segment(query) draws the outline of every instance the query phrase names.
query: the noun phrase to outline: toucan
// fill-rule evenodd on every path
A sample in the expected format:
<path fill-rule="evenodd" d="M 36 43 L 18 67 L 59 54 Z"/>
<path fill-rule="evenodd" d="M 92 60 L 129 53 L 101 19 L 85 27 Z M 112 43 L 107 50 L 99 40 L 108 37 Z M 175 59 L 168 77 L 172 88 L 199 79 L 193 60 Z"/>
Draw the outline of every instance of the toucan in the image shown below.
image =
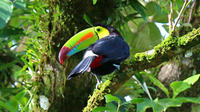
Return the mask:
<path fill-rule="evenodd" d="M 87 49 L 84 54 L 82 59 L 78 64 L 72 71 L 68 76 L 67 79 L 69 79 L 83 73 L 87 71 L 91 72 L 95 75 L 97 79 L 97 83 L 99 83 L 97 76 L 100 76 L 112 73 L 115 69 L 119 69 L 120 67 L 120 63 L 122 62 L 129 57 L 130 53 L 128 44 L 125 41 L 120 34 L 114 27 L 100 24 L 95 26 L 94 26 L 81 31 L 72 37 L 64 44 L 59 53 L 59 60 L 62 65 L 66 59 L 80 51 Z"/>

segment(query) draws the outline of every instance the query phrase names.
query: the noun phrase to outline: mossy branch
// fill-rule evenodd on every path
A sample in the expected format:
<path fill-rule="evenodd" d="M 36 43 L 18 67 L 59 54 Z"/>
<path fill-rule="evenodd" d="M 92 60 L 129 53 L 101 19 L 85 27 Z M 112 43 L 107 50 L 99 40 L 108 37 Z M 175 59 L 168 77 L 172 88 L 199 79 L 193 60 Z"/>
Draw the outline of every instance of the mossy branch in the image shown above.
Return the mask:
<path fill-rule="evenodd" d="M 108 83 L 107 81 L 101 85 L 100 86 L 100 90 L 95 90 L 95 91 L 88 101 L 88 105 L 84 108 L 83 112 L 90 112 L 95 108 L 101 105 L 104 100 L 103 95 L 110 93 L 113 93 L 122 85 L 128 80 L 137 72 L 142 71 L 142 70 L 154 67 L 162 63 L 171 59 L 179 54 L 184 53 L 189 49 L 199 44 L 200 44 L 200 28 L 196 29 L 181 37 L 175 38 L 174 38 L 170 36 L 152 49 L 152 50 L 140 53 L 135 54 L 135 55 L 130 57 L 127 61 L 121 64 L 121 70 L 114 73 L 114 76 L 109 84 Z M 100 96 L 101 98 L 98 97 Z"/>
<path fill-rule="evenodd" d="M 94 93 L 93 94 L 88 101 L 87 107 L 84 108 L 83 112 L 90 112 L 95 108 L 99 106 L 101 103 L 102 105 L 102 101 L 104 101 L 104 95 L 107 95 L 105 94 L 110 93 L 110 89 L 107 87 L 109 87 L 111 83 L 112 82 L 108 80 L 106 81 L 101 85 L 100 89 L 95 89 Z"/>

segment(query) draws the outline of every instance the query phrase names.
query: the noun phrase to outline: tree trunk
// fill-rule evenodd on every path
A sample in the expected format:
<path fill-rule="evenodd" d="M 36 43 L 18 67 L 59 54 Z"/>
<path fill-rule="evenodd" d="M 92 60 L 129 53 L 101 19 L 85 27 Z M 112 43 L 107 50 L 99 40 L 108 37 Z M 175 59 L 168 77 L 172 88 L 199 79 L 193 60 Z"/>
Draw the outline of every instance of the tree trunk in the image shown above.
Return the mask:
<path fill-rule="evenodd" d="M 36 112 L 48 111 L 53 112 L 62 112 L 60 111 L 69 112 L 79 112 L 86 106 L 89 94 L 92 94 L 94 87 L 96 83 L 95 79 L 89 74 L 82 75 L 79 77 L 73 78 L 73 80 L 66 81 L 66 77 L 79 61 L 81 60 L 83 52 L 80 53 L 70 58 L 65 62 L 63 66 L 58 62 L 58 54 L 60 49 L 65 42 L 74 34 L 83 29 L 89 27 L 86 23 L 83 18 L 83 14 L 85 13 L 93 16 L 92 21 L 98 22 L 106 19 L 109 14 L 111 13 L 114 8 L 114 0 L 102 1 L 98 1 L 98 5 L 92 5 L 92 1 L 88 0 L 87 1 L 81 0 L 49 0 L 45 3 L 48 4 L 49 13 L 45 17 L 41 16 L 41 23 L 48 23 L 47 27 L 41 26 L 42 31 L 47 32 L 46 37 L 41 37 L 47 47 L 45 53 L 41 55 L 43 55 L 41 63 L 39 66 L 40 71 L 34 79 L 37 85 L 34 86 L 36 94 L 33 98 L 33 111 Z M 48 99 L 49 103 L 46 108 L 41 105 L 40 101 L 46 101 L 41 99 L 45 97 Z"/>

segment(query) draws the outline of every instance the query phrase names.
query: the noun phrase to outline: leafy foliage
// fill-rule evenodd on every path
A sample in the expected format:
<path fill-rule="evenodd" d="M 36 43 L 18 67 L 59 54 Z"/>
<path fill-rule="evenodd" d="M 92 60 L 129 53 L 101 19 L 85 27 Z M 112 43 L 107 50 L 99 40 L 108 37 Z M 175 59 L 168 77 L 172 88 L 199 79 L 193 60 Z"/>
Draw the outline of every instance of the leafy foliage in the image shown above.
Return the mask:
<path fill-rule="evenodd" d="M 6 111 L 15 112 L 19 111 L 24 112 L 30 112 L 33 107 L 32 100 L 38 90 L 35 80 L 39 80 L 37 76 L 44 76 L 44 74 L 50 74 L 52 68 L 45 65 L 48 60 L 47 56 L 50 57 L 53 52 L 57 52 L 52 50 L 51 45 L 56 44 L 50 39 L 51 35 L 46 34 L 58 30 L 56 29 L 51 29 L 48 16 L 49 16 L 51 11 L 44 1 L 38 0 L 31 1 L 27 0 L 0 0 L 0 69 L 0 111 Z M 194 75 L 182 81 L 174 81 L 170 84 L 170 88 L 168 88 L 155 77 L 156 74 L 150 74 L 144 71 L 138 73 L 131 79 L 124 84 L 114 95 L 108 94 L 104 96 L 106 104 L 104 107 L 98 107 L 92 111 L 95 112 L 100 112 L 104 111 L 111 112 L 144 112 L 149 109 L 155 112 L 162 112 L 167 110 L 172 107 L 179 107 L 184 103 L 190 103 L 199 104 L 200 100 L 200 97 L 188 97 L 181 94 L 184 92 L 189 90 L 199 79 L 200 75 Z M 150 49 L 164 39 L 163 35 L 158 26 L 157 23 L 161 23 L 168 32 L 168 14 L 170 13 L 169 6 L 170 0 L 165 1 L 161 0 L 151 1 L 147 2 L 142 0 L 115 0 L 113 3 L 115 8 L 107 18 L 101 21 L 97 21 L 104 24 L 111 25 L 118 29 L 130 46 L 132 55 L 137 52 L 145 51 Z M 178 12 L 181 8 L 183 4 L 183 0 L 173 0 L 174 5 L 173 10 L 173 21 L 177 16 Z M 86 12 L 81 15 L 83 20 L 92 27 L 95 22 L 93 16 L 96 14 L 91 15 Z M 68 19 L 60 16 L 62 12 L 53 15 L 53 22 L 58 22 L 61 18 Z M 167 97 L 161 98 L 157 95 L 158 88 L 162 90 Z M 97 0 L 91 0 L 91 6 L 95 7 L 103 1 Z M 55 10 L 59 11 L 61 10 L 58 5 Z M 40 21 L 47 21 L 47 24 Z M 148 86 L 151 82 L 153 85 Z M 169 93 L 171 89 L 173 93 Z M 60 88 L 60 91 L 65 91 Z"/>
<path fill-rule="evenodd" d="M 0 24 L 0 29 L 2 29 L 6 24 L 9 20 L 11 16 L 13 9 L 13 5 L 11 1 L 5 0 L 1 0 L 0 3 L 1 4 L 0 9 L 0 21 L 1 19 Z"/>
<path fill-rule="evenodd" d="M 97 2 L 97 0 L 93 0 L 93 4 L 94 6 Z"/>
<path fill-rule="evenodd" d="M 123 100 L 115 96 L 113 96 L 110 94 L 105 95 L 106 102 L 106 106 L 104 107 L 98 107 L 92 111 L 95 112 L 100 112 L 104 111 L 113 112 L 129 112 L 129 108 L 136 108 L 136 112 L 146 112 L 147 109 L 151 107 L 154 112 L 162 112 L 167 110 L 168 108 L 173 107 L 179 107 L 184 103 L 193 103 L 200 104 L 200 97 L 194 98 L 196 97 L 176 97 L 178 94 L 182 92 L 191 87 L 190 85 L 194 84 L 199 78 L 200 74 L 196 75 L 195 75 L 188 78 L 183 81 L 175 81 L 170 84 L 170 86 L 173 91 L 173 96 L 171 99 L 170 97 L 166 98 L 161 98 L 163 99 L 158 98 L 158 97 L 153 100 L 150 97 L 149 99 L 147 98 L 136 97 L 129 101 Z M 156 86 L 162 89 L 165 93 L 169 95 L 168 89 L 158 80 L 151 75 L 145 72 L 141 72 L 141 74 L 139 75 L 145 74 L 154 84 Z M 142 87 L 144 91 L 149 91 L 149 90 L 141 84 L 145 82 L 144 81 L 143 77 L 139 76 L 139 77 L 135 79 L 139 82 Z M 130 105 L 126 107 L 123 106 L 125 105 Z M 148 94 L 149 94 L 149 92 L 145 92 Z M 111 105 L 113 106 L 108 106 Z M 124 109 L 119 109 L 122 108 Z M 164 86 L 164 90 L 163 88 Z"/>
<path fill-rule="evenodd" d="M 155 77 L 154 78 L 152 74 L 149 74 L 145 72 L 141 72 L 141 74 L 143 74 L 148 77 L 151 82 L 156 86 L 160 88 L 167 96 L 168 98 L 169 96 L 169 92 L 167 88 L 157 79 Z"/>
<path fill-rule="evenodd" d="M 192 85 L 199 79 L 200 75 L 199 73 L 199 75 L 195 75 L 188 78 L 183 81 L 175 81 L 170 84 L 171 89 L 172 87 L 173 93 L 173 98 L 174 98 L 180 93 L 183 91 L 184 91 L 189 88 L 192 86 L 190 85 Z"/>
<path fill-rule="evenodd" d="M 89 17 L 85 14 L 84 13 L 83 18 L 90 26 L 93 26 L 91 21 Z"/>
<path fill-rule="evenodd" d="M 40 58 L 38 54 L 40 54 L 41 50 L 38 51 L 38 47 L 42 46 L 35 38 L 39 36 L 33 33 L 33 28 L 36 28 L 35 25 L 38 25 L 39 21 L 36 17 L 34 10 L 36 11 L 35 7 L 39 2 L 37 1 L 33 2 L 21 0 L 10 1 L 8 0 L 1 0 L 0 4 L 5 4 L 0 6 L 0 43 L 1 41 L 0 48 L 0 54 L 1 52 L 0 59 L 1 57 L 0 64 L 0 74 L 1 74 L 0 78 L 2 82 L 0 85 L 1 89 L 0 90 L 0 111 L 4 111 L 17 112 L 17 111 L 26 112 L 30 111 L 31 103 L 35 89 L 31 87 L 33 87 L 33 83 L 32 78 L 38 69 L 38 63 L 40 63 Z M 35 37 L 30 39 L 26 37 L 31 35 Z M 33 24 L 33 20 L 35 20 L 36 24 Z M 40 5 L 41 7 L 36 8 L 40 9 L 43 5 Z M 41 16 L 39 13 L 37 17 Z M 31 46 L 34 44 L 35 46 Z M 32 26 L 29 25 L 32 24 Z M 34 32 L 35 33 L 38 31 Z M 37 46 L 36 45 L 41 45 Z"/>

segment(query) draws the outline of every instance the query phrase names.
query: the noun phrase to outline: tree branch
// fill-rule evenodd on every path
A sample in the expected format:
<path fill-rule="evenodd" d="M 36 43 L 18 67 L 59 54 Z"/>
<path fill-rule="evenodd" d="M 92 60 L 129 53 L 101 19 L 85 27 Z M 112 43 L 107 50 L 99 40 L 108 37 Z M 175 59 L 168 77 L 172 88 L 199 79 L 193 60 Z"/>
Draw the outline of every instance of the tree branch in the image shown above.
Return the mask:
<path fill-rule="evenodd" d="M 188 21 L 188 23 L 190 23 L 192 18 L 193 11 L 196 5 L 196 2 L 198 1 L 194 0 L 190 10 Z"/>
<path fill-rule="evenodd" d="M 181 10 L 178 15 L 177 20 L 176 20 L 172 30 L 173 33 L 175 30 L 176 26 L 181 18 L 182 15 L 188 4 L 189 3 L 192 1 L 190 0 L 190 2 L 187 1 L 189 0 L 185 0 L 184 4 L 183 5 Z"/>
<path fill-rule="evenodd" d="M 169 27 L 169 32 L 171 32 L 173 27 L 173 3 L 174 2 L 170 1 L 170 14 L 168 15 Z"/>
<path fill-rule="evenodd" d="M 135 55 L 130 57 L 127 61 L 121 64 L 121 70 L 114 73 L 114 77 L 110 80 L 112 82 L 107 81 L 104 83 L 100 85 L 100 90 L 95 90 L 93 94 L 88 101 L 88 104 L 83 111 L 84 112 L 89 112 L 93 110 L 95 108 L 99 106 L 104 102 L 104 98 L 105 97 L 101 96 L 109 93 L 113 93 L 127 81 L 137 72 L 150 68 L 155 67 L 157 66 L 163 62 L 167 61 L 177 55 L 183 53 L 189 49 L 199 44 L 200 44 L 200 28 L 198 28 L 181 37 L 177 38 L 172 38 L 174 37 L 170 36 L 152 49 L 152 50 L 140 53 L 135 54 Z M 92 100 L 96 98 L 100 98 L 97 100 Z M 102 89 L 102 88 L 106 88 L 107 89 Z"/>

